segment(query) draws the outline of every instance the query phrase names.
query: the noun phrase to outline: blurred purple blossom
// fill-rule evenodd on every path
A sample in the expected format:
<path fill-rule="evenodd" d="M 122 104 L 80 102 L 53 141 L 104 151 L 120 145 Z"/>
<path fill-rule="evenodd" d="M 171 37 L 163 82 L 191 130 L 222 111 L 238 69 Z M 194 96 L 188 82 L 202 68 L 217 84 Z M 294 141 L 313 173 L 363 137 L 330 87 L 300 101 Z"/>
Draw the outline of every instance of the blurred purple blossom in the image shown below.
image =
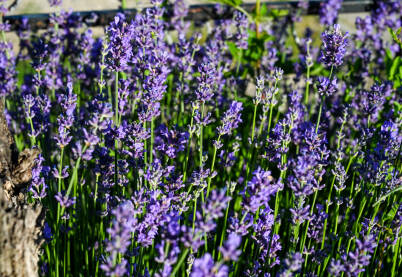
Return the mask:
<path fill-rule="evenodd" d="M 228 267 L 225 265 L 216 265 L 213 260 L 211 254 L 207 253 L 204 256 L 198 259 L 195 259 L 193 264 L 192 271 L 190 276 L 193 277 L 224 277 L 228 275 Z"/>
<path fill-rule="evenodd" d="M 223 257 L 224 260 L 227 261 L 231 260 L 233 261 L 237 261 L 241 253 L 241 250 L 238 250 L 239 245 L 240 247 L 241 241 L 241 237 L 235 233 L 230 233 L 227 240 L 224 244 L 224 246 L 220 248 L 220 252 L 222 253 Z"/>
<path fill-rule="evenodd" d="M 343 0 L 329 0 L 321 4 L 321 6 L 319 11 L 321 24 L 326 25 L 332 25 L 337 22 L 336 21 L 338 17 L 338 13 L 342 6 Z"/>

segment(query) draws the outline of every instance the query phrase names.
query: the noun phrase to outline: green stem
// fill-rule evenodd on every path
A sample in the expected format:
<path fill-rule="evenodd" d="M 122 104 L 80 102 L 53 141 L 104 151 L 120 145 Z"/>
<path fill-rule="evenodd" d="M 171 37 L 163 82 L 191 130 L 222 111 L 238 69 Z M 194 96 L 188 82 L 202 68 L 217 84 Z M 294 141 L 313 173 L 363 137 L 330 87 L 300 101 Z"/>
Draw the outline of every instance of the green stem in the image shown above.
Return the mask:
<path fill-rule="evenodd" d="M 77 160 L 77 161 L 73 169 L 73 173 L 71 178 L 69 184 L 68 188 L 66 192 L 65 197 L 67 197 L 70 195 L 71 191 L 73 188 L 73 186 L 76 186 L 78 181 L 78 168 L 80 167 L 81 157 L 82 159 L 81 155 Z M 87 150 L 88 146 L 86 144 L 81 152 L 83 153 Z M 64 212 L 65 207 L 62 207 L 61 212 L 62 215 Z"/>
<path fill-rule="evenodd" d="M 396 266 L 398 262 L 398 257 L 397 259 L 399 252 L 400 246 L 402 241 L 400 237 L 397 241 L 396 246 L 395 244 L 392 248 L 394 253 L 392 262 L 391 277 L 392 277 L 396 276 L 395 272 L 396 270 Z"/>
<path fill-rule="evenodd" d="M 241 61 L 243 54 L 243 49 L 240 49 L 238 56 L 238 61 L 236 69 L 236 77 L 239 73 L 239 72 Z M 235 97 L 237 100 L 237 90 L 235 90 Z"/>
<path fill-rule="evenodd" d="M 174 268 L 171 274 L 171 276 L 173 276 L 174 277 L 180 268 L 184 261 L 190 250 L 188 247 L 183 253 L 182 256 L 181 256 L 179 261 Z"/>
<path fill-rule="evenodd" d="M 103 91 L 104 86 L 103 81 L 103 74 L 105 67 L 106 69 L 105 63 L 105 59 L 106 53 L 105 48 L 106 50 L 106 44 L 104 44 L 102 54 L 102 61 L 100 67 L 100 81 L 98 85 L 99 85 L 99 91 L 101 96 Z"/>
<path fill-rule="evenodd" d="M 307 67 L 306 80 L 305 95 L 305 99 L 304 101 L 305 103 L 306 108 L 309 102 L 309 97 L 310 79 L 310 70 L 311 66 L 310 61 L 311 60 L 310 53 L 310 44 L 308 41 L 307 46 L 306 64 Z"/>
<path fill-rule="evenodd" d="M 118 127 L 119 127 L 119 111 L 118 106 L 119 94 L 118 90 L 119 86 L 119 73 L 117 70 L 115 73 L 115 126 Z M 119 140 L 115 139 L 114 144 L 115 144 L 114 162 L 114 180 L 116 186 L 118 183 L 118 141 Z"/>
<path fill-rule="evenodd" d="M 198 198 L 197 196 L 194 200 L 193 216 L 192 225 L 192 230 L 194 234 L 195 226 L 196 210 L 197 204 L 197 198 Z"/>
<path fill-rule="evenodd" d="M 221 135 L 219 135 L 216 144 L 214 146 L 214 152 L 211 167 L 210 174 L 213 174 L 215 163 L 217 151 L 217 147 L 216 145 L 220 143 L 220 141 Z M 207 189 L 206 198 L 208 198 L 210 190 L 210 186 L 212 178 L 210 177 L 208 178 L 208 182 Z"/>
<path fill-rule="evenodd" d="M 271 99 L 269 110 L 270 110 L 269 113 L 268 128 L 268 139 L 269 137 L 269 136 L 271 128 L 272 119 L 273 111 L 273 99 Z M 274 97 L 273 95 L 272 97 Z"/>
<path fill-rule="evenodd" d="M 122 10 L 125 10 L 126 8 L 126 0 L 121 0 L 121 6 Z"/>
<path fill-rule="evenodd" d="M 272 106 L 274 96 L 275 96 L 276 89 L 277 87 L 278 81 L 275 81 L 274 86 L 272 98 L 269 105 L 269 109 L 268 107 L 270 113 L 269 119 L 268 134 L 269 137 L 270 126 L 271 127 L 272 116 L 272 112 L 273 104 Z M 262 121 L 260 125 L 258 137 L 261 136 L 264 125 L 267 118 L 268 112 L 267 110 L 264 114 Z M 265 104 L 264 106 L 265 108 L 267 104 Z"/>
<path fill-rule="evenodd" d="M 322 96 L 321 98 L 321 102 L 320 104 L 318 117 L 315 130 L 315 133 L 319 132 L 318 131 L 319 126 L 322 112 L 323 104 L 325 101 L 325 96 Z"/>
<path fill-rule="evenodd" d="M 256 123 L 256 116 L 257 112 L 258 104 L 255 104 L 254 107 L 253 120 L 251 133 L 251 137 L 252 149 L 248 153 L 247 161 L 246 180 L 248 180 L 251 168 L 252 161 L 251 160 L 253 156 L 254 146 L 255 127 Z"/>
<path fill-rule="evenodd" d="M 4 30 L 2 30 L 1 33 L 1 37 L 3 42 L 6 43 L 6 38 Z M 6 56 L 8 60 L 10 57 L 10 55 L 7 49 L 6 50 Z M 3 22 L 2 16 L 0 14 L 0 24 L 4 23 Z"/>
<path fill-rule="evenodd" d="M 220 248 L 222 247 L 226 231 L 227 222 L 229 210 L 230 205 L 230 201 L 229 201 L 226 208 L 224 222 L 223 228 L 222 228 L 220 240 L 219 247 Z M 219 261 L 221 257 L 221 253 L 219 250 L 218 259 Z M 231 196 L 231 193 L 230 194 Z"/>
<path fill-rule="evenodd" d="M 300 248 L 300 252 L 303 252 L 303 250 L 307 237 L 308 230 L 309 228 L 310 220 L 308 220 L 306 224 L 305 232 L 304 233 L 301 243 Z M 317 197 L 318 193 L 318 190 L 316 190 L 314 194 L 313 203 L 310 210 L 310 216 L 312 215 L 314 210 Z M 305 265 L 306 264 L 308 257 L 308 255 L 306 255 L 305 261 Z"/>
<path fill-rule="evenodd" d="M 152 117 L 151 122 L 151 133 L 150 150 L 150 162 L 152 165 L 153 159 L 153 153 L 154 137 L 154 117 Z"/>
<path fill-rule="evenodd" d="M 61 192 L 62 188 L 62 178 L 60 178 L 62 173 L 63 162 L 64 152 L 64 147 L 61 147 L 61 152 L 60 156 L 59 169 L 58 188 L 58 192 Z M 57 225 L 59 224 L 60 216 L 61 216 L 60 211 L 60 203 L 58 203 L 57 208 Z"/>
<path fill-rule="evenodd" d="M 254 105 L 253 121 L 252 126 L 252 132 L 251 139 L 252 143 L 254 142 L 255 128 L 256 120 L 256 116 L 258 105 L 257 103 L 256 105 Z"/>
<path fill-rule="evenodd" d="M 201 123 L 200 128 L 199 145 L 200 149 L 199 150 L 199 167 L 202 168 L 203 164 L 203 126 Z M 205 103 L 203 101 L 202 105 L 201 116 L 201 121 L 203 120 L 205 107 Z"/>
<path fill-rule="evenodd" d="M 27 117 L 28 122 L 30 125 L 32 133 L 32 136 L 30 136 L 31 146 L 32 147 L 36 145 L 36 139 L 34 135 L 34 128 L 33 124 L 32 117 Z M 29 109 L 29 115 L 30 113 L 30 107 Z"/>
<path fill-rule="evenodd" d="M 117 70 L 115 73 L 115 126 L 119 126 L 118 122 L 119 114 L 118 104 L 119 96 L 118 87 L 119 89 L 119 73 Z"/>
<path fill-rule="evenodd" d="M 316 126 L 315 133 L 317 133 L 320 122 L 322 111 L 323 105 L 325 101 L 325 96 L 323 95 L 321 99 L 320 107 L 319 109 L 319 113 Z M 331 83 L 333 76 L 333 71 L 334 67 L 332 64 L 329 77 L 329 84 L 328 84 L 326 89 L 327 91 Z"/>
<path fill-rule="evenodd" d="M 192 137 L 193 133 L 192 130 L 193 126 L 194 118 L 195 109 L 193 106 L 191 119 L 190 126 L 190 131 L 192 132 L 188 132 L 190 133 L 189 138 L 187 145 L 186 157 L 185 160 L 183 176 L 183 183 L 185 183 L 187 175 L 187 173 L 188 161 L 191 144 Z"/>

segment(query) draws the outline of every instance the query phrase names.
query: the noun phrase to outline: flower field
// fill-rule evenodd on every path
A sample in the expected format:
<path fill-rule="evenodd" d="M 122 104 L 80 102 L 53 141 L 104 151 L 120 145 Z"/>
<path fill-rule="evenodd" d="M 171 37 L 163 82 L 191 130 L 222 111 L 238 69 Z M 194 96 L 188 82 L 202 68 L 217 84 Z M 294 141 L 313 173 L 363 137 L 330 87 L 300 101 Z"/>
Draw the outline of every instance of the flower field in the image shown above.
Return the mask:
<path fill-rule="evenodd" d="M 97 36 L 76 13 L 61 10 L 51 16 L 49 28 L 39 32 L 32 31 L 27 19 L 18 26 L 19 45 L 12 45 L 8 39 L 9 24 L 1 19 L 8 13 L 4 0 L 0 0 L 0 93 L 4 115 L 18 151 L 28 150 L 35 154 L 30 178 L 20 182 L 26 204 L 43 208 L 38 276 L 336 276 L 402 276 L 402 177 L 401 173 L 402 113 L 402 4 L 397 1 L 377 1 L 370 13 L 356 19 L 355 30 L 344 30 L 336 21 L 343 1 L 331 0 L 321 6 L 319 16 L 321 27 L 309 26 L 300 33 L 295 28 L 308 7 L 308 1 L 302 1 L 292 10 L 269 9 L 258 0 L 252 14 L 242 10 L 241 1 L 225 0 L 214 9 L 223 18 L 207 24 L 209 28 L 200 28 L 187 20 L 188 6 L 181 0 L 170 3 L 155 0 L 150 7 L 135 15 L 120 13 L 105 28 L 104 35 Z M 62 0 L 51 0 L 51 6 L 58 6 Z M 0 163 L 0 177 L 6 174 Z"/>

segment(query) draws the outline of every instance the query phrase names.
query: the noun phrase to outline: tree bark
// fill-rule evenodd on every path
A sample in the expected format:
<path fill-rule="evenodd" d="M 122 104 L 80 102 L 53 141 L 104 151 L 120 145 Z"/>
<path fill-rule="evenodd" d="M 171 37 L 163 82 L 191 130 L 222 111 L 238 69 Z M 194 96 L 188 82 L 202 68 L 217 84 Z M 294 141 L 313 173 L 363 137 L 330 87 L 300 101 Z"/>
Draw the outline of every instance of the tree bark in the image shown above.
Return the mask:
<path fill-rule="evenodd" d="M 40 247 L 42 241 L 40 233 L 43 226 L 43 214 L 41 206 L 33 206 L 26 203 L 26 193 L 32 177 L 32 168 L 39 153 L 38 149 L 26 149 L 20 153 L 18 153 L 13 137 L 8 128 L 7 122 L 4 113 L 4 99 L 0 99 L 0 276 L 3 277 L 19 276 L 23 277 L 38 276 L 38 266 Z"/>

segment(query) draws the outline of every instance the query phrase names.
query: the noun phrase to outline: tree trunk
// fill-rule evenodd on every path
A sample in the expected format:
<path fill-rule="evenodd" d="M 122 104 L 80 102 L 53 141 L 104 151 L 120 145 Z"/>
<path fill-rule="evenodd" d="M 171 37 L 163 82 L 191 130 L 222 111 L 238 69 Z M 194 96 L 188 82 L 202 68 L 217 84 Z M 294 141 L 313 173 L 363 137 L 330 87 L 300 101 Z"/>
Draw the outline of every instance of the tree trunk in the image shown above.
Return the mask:
<path fill-rule="evenodd" d="M 43 225 L 43 215 L 41 207 L 28 205 L 26 202 L 26 192 L 30 181 L 32 177 L 32 168 L 39 153 L 38 149 L 26 149 L 19 154 L 16 148 L 13 137 L 10 132 L 4 114 L 4 99 L 0 99 L 0 277 L 6 277 L 17 276 L 26 277 L 37 276 L 40 245 L 42 241 L 40 233 Z"/>

